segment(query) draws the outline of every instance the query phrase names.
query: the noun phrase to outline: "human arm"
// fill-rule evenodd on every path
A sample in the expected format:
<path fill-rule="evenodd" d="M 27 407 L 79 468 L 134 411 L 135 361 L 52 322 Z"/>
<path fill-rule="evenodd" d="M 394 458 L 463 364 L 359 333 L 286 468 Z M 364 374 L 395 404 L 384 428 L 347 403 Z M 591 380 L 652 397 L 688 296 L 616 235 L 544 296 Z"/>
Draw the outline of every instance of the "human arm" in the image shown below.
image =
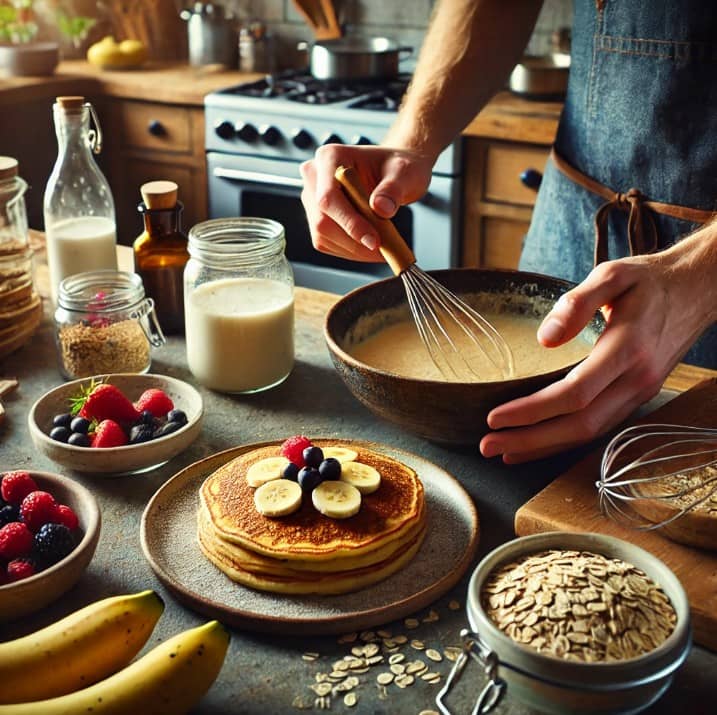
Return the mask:
<path fill-rule="evenodd" d="M 638 407 L 658 393 L 665 379 L 699 335 L 717 320 L 717 219 L 690 236 L 661 252 L 602 263 L 595 268 L 582 283 L 564 295 L 555 305 L 538 330 L 538 341 L 547 347 L 559 345 L 573 337 L 587 324 L 596 310 L 602 308 L 606 321 L 606 328 L 588 357 L 561 380 L 533 394 L 496 407 L 487 417 L 491 431 L 480 442 L 481 453 L 486 457 L 502 455 L 504 463 L 516 463 L 541 458 L 591 440 L 618 425 Z"/>
<path fill-rule="evenodd" d="M 432 167 L 441 152 L 502 85 L 526 45 L 543 0 L 526 0 L 510 3 L 499 0 L 441 0 L 436 7 L 411 84 L 395 122 L 380 147 L 361 147 L 329 145 L 318 148 L 314 159 L 303 164 L 301 170 L 305 182 L 302 197 L 315 247 L 322 251 L 359 260 L 382 261 L 376 248 L 379 240 L 374 228 L 347 201 L 334 178 L 335 169 L 341 164 L 355 167 L 368 190 L 372 207 L 380 216 L 392 217 L 399 207 L 420 198 L 429 186 Z"/>

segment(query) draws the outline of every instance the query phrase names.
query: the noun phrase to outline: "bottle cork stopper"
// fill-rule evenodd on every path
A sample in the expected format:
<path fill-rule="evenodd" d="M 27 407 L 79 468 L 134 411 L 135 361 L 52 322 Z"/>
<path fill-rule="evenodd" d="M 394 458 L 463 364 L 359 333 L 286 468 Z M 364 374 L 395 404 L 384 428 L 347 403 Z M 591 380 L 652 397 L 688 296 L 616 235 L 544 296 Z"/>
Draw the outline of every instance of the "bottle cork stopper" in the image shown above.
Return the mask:
<path fill-rule="evenodd" d="M 18 162 L 15 158 L 7 156 L 0 156 L 0 180 L 8 179 L 18 175 Z"/>
<path fill-rule="evenodd" d="M 66 113 L 78 113 L 82 111 L 85 103 L 85 96 L 59 96 L 55 98 L 57 103 Z"/>
<path fill-rule="evenodd" d="M 178 186 L 175 182 L 163 180 L 146 182 L 140 188 L 142 197 L 145 204 L 148 209 L 166 209 L 173 208 L 176 204 L 177 200 Z"/>

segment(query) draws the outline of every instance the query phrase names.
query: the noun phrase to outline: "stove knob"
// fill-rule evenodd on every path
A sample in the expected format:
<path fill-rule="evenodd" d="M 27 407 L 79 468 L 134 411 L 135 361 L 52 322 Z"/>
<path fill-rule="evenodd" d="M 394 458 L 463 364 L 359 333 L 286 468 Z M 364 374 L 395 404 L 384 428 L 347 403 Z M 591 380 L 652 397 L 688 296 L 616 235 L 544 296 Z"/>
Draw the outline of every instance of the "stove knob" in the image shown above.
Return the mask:
<path fill-rule="evenodd" d="M 270 125 L 259 128 L 259 132 L 262 139 L 267 145 L 273 146 L 279 143 L 282 137 L 281 132 L 275 127 Z"/>
<path fill-rule="evenodd" d="M 324 138 L 322 142 L 323 145 L 329 144 L 333 144 L 337 143 L 339 144 L 343 144 L 342 140 L 337 134 L 331 133 Z"/>
<path fill-rule="evenodd" d="M 250 123 L 238 123 L 235 128 L 236 134 L 238 138 L 245 142 L 250 143 L 254 142 L 259 137 L 259 133 L 255 126 Z"/>
<path fill-rule="evenodd" d="M 374 143 L 369 139 L 363 135 L 355 135 L 352 139 L 352 145 L 370 145 Z"/>
<path fill-rule="evenodd" d="M 226 120 L 216 123 L 214 129 L 215 133 L 221 138 L 226 139 L 230 139 L 234 137 L 235 131 L 233 124 Z"/>
<path fill-rule="evenodd" d="M 297 129 L 292 134 L 292 141 L 295 146 L 300 149 L 308 149 L 313 146 L 314 140 L 311 134 L 306 131 L 302 129 Z"/>

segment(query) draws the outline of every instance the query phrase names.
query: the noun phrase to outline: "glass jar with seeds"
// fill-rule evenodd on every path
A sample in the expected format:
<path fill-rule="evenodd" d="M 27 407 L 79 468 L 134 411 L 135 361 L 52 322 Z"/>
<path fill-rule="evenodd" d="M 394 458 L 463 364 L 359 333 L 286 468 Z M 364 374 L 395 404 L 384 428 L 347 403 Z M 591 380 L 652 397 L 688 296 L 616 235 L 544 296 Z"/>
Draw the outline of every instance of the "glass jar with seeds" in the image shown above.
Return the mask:
<path fill-rule="evenodd" d="M 649 706 L 665 692 L 691 648 L 689 604 L 680 582 L 667 566 L 648 552 L 625 541 L 597 534 L 572 534 L 554 532 L 515 539 L 487 554 L 474 571 L 468 588 L 467 615 L 470 628 L 461 632 L 465 646 L 436 700 L 442 712 L 450 713 L 450 691 L 469 663 L 478 661 L 482 667 L 481 675 L 465 673 L 465 677 L 479 678 L 476 712 L 490 712 L 506 693 L 532 707 L 547 713 L 636 713 Z"/>

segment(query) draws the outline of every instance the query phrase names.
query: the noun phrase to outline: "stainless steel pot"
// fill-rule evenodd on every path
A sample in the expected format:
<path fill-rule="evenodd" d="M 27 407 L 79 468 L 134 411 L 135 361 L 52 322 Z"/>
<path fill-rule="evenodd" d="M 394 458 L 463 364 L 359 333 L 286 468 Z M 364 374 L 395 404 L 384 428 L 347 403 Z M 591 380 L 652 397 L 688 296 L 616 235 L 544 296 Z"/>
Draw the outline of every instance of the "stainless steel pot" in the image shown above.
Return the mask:
<path fill-rule="evenodd" d="M 565 95 L 567 88 L 571 58 L 570 54 L 562 53 L 555 53 L 545 56 L 524 56 L 520 62 L 514 68 L 509 79 L 509 86 L 510 90 L 529 99 L 562 99 Z"/>
<path fill-rule="evenodd" d="M 196 2 L 191 9 L 181 10 L 180 17 L 187 22 L 188 34 L 189 61 L 191 66 L 199 66 L 213 64 L 219 64 L 231 69 L 238 68 L 238 35 L 236 25 L 233 17 L 227 15 L 223 6 L 211 3 Z"/>
<path fill-rule="evenodd" d="M 414 48 L 402 46 L 387 37 L 346 37 L 334 40 L 317 41 L 311 45 L 301 42 L 298 46 L 300 50 L 308 50 L 310 55 L 309 59 L 310 73 L 318 79 L 327 80 L 368 79 L 382 79 L 394 77 L 399 73 L 399 61 L 402 54 L 411 54 Z"/>

